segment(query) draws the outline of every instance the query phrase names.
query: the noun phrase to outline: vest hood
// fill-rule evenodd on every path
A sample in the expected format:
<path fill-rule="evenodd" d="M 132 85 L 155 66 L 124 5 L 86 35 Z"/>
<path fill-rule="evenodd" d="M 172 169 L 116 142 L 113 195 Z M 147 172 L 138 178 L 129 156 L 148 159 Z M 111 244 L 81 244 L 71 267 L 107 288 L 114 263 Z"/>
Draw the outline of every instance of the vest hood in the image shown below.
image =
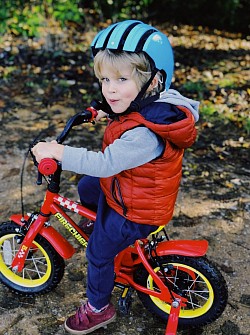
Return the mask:
<path fill-rule="evenodd" d="M 160 102 L 155 102 L 143 108 L 140 112 L 134 114 L 140 114 L 141 119 L 136 119 L 147 127 L 152 130 L 161 137 L 166 140 L 174 144 L 180 148 L 186 148 L 192 145 L 195 140 L 196 136 L 196 130 L 194 127 L 194 117 L 192 113 L 188 108 L 181 106 L 176 106 L 165 102 L 159 101 Z M 137 116 L 129 115 L 133 118 Z"/>
<path fill-rule="evenodd" d="M 177 106 L 182 106 L 188 108 L 191 113 L 193 114 L 195 122 L 199 121 L 199 108 L 200 102 L 197 101 L 192 99 L 187 98 L 182 95 L 177 91 L 173 89 L 169 89 L 168 91 L 164 91 L 160 94 L 160 98 L 155 102 L 163 102 L 171 104 Z"/>

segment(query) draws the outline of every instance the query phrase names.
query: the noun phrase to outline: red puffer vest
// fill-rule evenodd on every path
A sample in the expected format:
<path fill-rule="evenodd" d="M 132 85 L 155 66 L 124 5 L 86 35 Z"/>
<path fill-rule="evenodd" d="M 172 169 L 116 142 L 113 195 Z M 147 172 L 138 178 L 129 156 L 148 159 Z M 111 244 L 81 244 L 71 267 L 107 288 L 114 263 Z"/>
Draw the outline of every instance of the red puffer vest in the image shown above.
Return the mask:
<path fill-rule="evenodd" d="M 161 156 L 143 165 L 122 172 L 114 176 L 100 179 L 102 189 L 110 207 L 131 221 L 142 224 L 161 225 L 165 225 L 171 220 L 181 178 L 182 168 L 182 160 L 184 149 L 192 145 L 196 137 L 196 131 L 194 127 L 194 119 L 192 114 L 187 108 L 180 106 L 176 106 L 185 113 L 187 117 L 180 121 L 170 124 L 156 124 L 147 120 L 140 114 L 136 112 L 129 113 L 129 116 L 120 116 L 118 120 L 114 120 L 110 122 L 105 131 L 103 142 L 103 150 L 121 136 L 125 132 L 130 129 L 140 126 L 145 126 L 161 137 L 165 144 L 165 148 Z"/>

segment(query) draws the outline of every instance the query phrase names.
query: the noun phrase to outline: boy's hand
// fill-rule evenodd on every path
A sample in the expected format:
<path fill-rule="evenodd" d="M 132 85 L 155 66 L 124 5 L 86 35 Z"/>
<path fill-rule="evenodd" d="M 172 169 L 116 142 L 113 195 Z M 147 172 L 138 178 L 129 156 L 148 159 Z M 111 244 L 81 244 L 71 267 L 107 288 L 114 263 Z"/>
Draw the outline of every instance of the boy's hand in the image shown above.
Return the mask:
<path fill-rule="evenodd" d="M 54 159 L 58 161 L 62 161 L 64 146 L 60 144 L 59 145 L 56 141 L 53 141 L 49 142 L 40 142 L 35 145 L 32 149 L 32 152 L 36 158 L 37 162 L 40 163 L 40 161 L 44 158 L 50 158 Z"/>
<path fill-rule="evenodd" d="M 107 117 L 108 114 L 101 110 L 98 110 L 97 113 L 98 113 L 96 117 L 95 118 L 95 119 L 97 122 L 101 120 L 102 118 Z"/>

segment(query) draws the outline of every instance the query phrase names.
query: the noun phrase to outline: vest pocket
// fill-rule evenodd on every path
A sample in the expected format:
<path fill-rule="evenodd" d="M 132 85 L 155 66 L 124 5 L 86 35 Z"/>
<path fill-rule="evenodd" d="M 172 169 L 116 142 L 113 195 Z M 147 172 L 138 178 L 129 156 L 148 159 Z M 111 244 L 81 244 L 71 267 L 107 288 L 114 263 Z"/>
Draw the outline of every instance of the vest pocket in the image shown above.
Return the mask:
<path fill-rule="evenodd" d="M 126 218 L 127 212 L 127 208 L 124 202 L 122 195 L 119 181 L 117 177 L 114 177 L 111 184 L 111 193 L 114 201 L 121 207 L 122 207 L 123 211 L 123 214 Z"/>

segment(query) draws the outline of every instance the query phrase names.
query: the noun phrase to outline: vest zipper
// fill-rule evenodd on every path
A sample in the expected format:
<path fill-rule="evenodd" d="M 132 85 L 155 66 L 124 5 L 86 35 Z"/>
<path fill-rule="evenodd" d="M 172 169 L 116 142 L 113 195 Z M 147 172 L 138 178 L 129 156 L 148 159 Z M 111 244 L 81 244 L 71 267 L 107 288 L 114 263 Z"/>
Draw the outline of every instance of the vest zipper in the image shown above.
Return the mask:
<path fill-rule="evenodd" d="M 122 195 L 119 181 L 117 177 L 114 177 L 112 181 L 111 188 L 111 193 L 114 200 L 118 205 L 122 207 L 123 211 L 123 214 L 126 218 L 127 214 L 127 208 L 124 202 Z M 117 198 L 117 194 L 118 192 L 119 198 L 119 199 Z M 117 189 L 117 192 L 116 191 Z"/>

